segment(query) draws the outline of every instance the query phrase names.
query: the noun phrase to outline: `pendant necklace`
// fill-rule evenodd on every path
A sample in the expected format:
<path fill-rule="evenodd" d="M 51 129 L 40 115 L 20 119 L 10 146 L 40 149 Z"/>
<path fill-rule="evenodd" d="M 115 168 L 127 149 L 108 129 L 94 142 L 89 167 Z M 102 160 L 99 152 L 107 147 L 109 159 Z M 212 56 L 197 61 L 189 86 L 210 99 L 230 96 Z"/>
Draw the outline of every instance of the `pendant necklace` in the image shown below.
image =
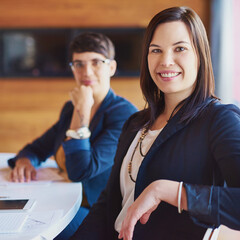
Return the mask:
<path fill-rule="evenodd" d="M 132 164 L 133 158 L 138 147 L 139 145 L 139 151 L 141 156 L 144 157 L 146 156 L 146 154 L 144 155 L 142 151 L 142 143 L 144 139 L 147 134 L 147 129 L 148 128 L 144 127 L 141 133 L 141 135 L 135 147 L 130 159 L 128 166 L 128 173 L 131 180 L 135 183 L 137 181 L 133 179 L 132 174 Z"/>

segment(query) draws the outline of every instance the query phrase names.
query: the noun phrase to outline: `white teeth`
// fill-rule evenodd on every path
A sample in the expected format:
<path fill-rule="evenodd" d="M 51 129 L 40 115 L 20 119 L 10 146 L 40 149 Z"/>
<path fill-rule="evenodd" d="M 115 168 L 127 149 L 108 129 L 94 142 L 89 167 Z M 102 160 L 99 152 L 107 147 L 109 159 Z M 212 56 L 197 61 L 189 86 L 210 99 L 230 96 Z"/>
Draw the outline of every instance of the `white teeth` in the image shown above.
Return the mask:
<path fill-rule="evenodd" d="M 173 73 L 160 73 L 161 76 L 166 78 L 169 77 L 174 77 L 178 75 L 180 73 L 175 73 L 171 72 Z"/>

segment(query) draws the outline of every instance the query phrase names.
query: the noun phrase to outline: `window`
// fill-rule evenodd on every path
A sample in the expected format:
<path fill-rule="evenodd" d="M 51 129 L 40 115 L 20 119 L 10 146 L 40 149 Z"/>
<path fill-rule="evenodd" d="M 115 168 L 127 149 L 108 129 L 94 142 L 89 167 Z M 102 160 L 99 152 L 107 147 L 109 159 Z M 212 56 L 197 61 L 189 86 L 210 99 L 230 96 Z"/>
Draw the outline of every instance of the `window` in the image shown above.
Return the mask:
<path fill-rule="evenodd" d="M 143 28 L 111 28 L 107 29 L 22 29 L 0 30 L 0 49 L 2 53 L 0 57 L 0 77 L 68 77 L 72 75 L 68 63 L 68 49 L 71 39 L 78 34 L 87 31 L 104 33 L 112 40 L 115 46 L 116 54 L 116 58 L 118 65 L 116 76 L 139 76 L 140 65 L 142 49 L 142 43 L 144 32 Z"/>

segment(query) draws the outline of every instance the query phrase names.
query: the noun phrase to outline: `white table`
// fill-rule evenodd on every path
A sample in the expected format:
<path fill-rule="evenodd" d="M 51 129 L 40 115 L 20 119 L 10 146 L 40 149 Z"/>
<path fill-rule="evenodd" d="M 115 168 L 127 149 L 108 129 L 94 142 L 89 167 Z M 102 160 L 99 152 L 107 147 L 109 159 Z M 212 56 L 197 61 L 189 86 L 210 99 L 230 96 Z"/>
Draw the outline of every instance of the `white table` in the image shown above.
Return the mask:
<path fill-rule="evenodd" d="M 1 178 L 0 185 L 0 196 L 4 196 L 16 198 L 32 198 L 36 199 L 36 203 L 29 213 L 29 217 L 21 232 L 16 234 L 0 234 L 0 239 L 3 240 L 17 240 L 28 240 L 32 239 L 36 240 L 41 239 L 52 239 L 56 236 L 68 225 L 79 209 L 82 199 L 82 187 L 81 183 L 75 183 L 69 182 L 66 178 L 61 180 L 57 178 L 57 170 L 55 161 L 50 159 L 46 161 L 39 170 L 42 176 L 44 176 L 45 180 L 36 181 L 28 183 L 13 183 L 8 181 L 6 176 L 10 174 L 10 169 L 7 164 L 7 160 L 15 154 L 4 153 L 0 153 L 0 174 Z M 54 172 L 52 180 L 46 178 L 46 177 L 50 170 Z"/>

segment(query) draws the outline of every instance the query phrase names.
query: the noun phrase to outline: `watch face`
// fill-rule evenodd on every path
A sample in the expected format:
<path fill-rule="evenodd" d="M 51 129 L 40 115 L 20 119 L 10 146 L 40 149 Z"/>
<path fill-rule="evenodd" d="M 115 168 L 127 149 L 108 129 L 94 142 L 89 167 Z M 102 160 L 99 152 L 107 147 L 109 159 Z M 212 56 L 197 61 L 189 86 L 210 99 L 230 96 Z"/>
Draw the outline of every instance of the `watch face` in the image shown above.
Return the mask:
<path fill-rule="evenodd" d="M 72 130 L 72 129 L 67 130 L 66 135 L 68 137 L 70 137 L 76 139 L 85 139 L 90 137 L 91 135 L 91 134 L 90 130 L 86 127 L 83 127 L 76 130 Z"/>
<path fill-rule="evenodd" d="M 80 137 L 78 133 L 74 130 L 69 129 L 68 131 L 67 129 L 66 136 L 69 137 L 76 139 L 80 139 Z"/>
<path fill-rule="evenodd" d="M 77 131 L 77 132 L 79 135 L 81 139 L 89 138 L 91 134 L 91 133 L 88 127 L 81 127 L 83 128 L 79 128 Z"/>

